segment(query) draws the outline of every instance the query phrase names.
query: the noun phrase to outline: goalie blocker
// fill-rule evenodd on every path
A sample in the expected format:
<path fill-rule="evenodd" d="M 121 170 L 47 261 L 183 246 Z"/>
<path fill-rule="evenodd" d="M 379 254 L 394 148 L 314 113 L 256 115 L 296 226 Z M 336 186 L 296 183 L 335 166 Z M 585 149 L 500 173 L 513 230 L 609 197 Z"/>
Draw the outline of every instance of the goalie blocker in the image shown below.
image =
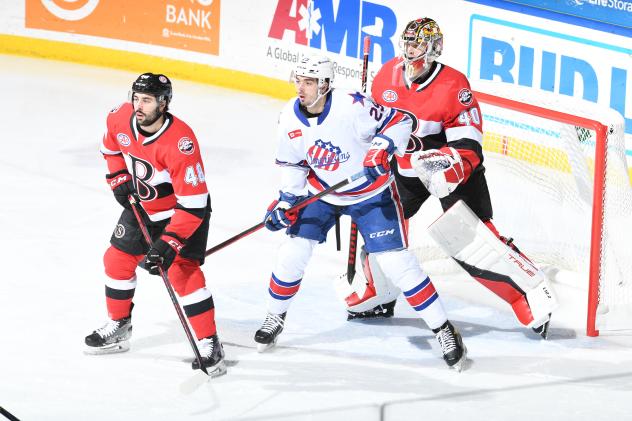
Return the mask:
<path fill-rule="evenodd" d="M 533 329 L 545 338 L 551 313 L 559 306 L 552 288 L 542 271 L 537 268 L 517 250 L 502 242 L 474 213 L 463 201 L 458 201 L 428 228 L 429 233 L 444 250 L 449 255 L 475 279 L 506 302 L 510 304 L 520 323 Z M 375 259 L 370 256 L 362 256 L 363 267 L 366 278 L 357 275 L 349 286 L 344 275 L 338 280 L 336 289 L 347 305 L 350 314 L 367 314 L 379 312 L 379 307 L 394 300 L 400 292 L 382 273 Z"/>

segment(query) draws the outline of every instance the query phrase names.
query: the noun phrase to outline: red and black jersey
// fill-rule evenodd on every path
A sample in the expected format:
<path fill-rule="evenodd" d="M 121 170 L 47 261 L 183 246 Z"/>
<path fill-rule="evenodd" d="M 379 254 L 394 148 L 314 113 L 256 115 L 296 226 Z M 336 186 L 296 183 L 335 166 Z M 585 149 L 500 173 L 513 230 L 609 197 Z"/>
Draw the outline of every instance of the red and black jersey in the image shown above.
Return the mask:
<path fill-rule="evenodd" d="M 138 127 L 132 103 L 125 103 L 111 111 L 107 118 L 107 129 L 102 141 L 101 150 L 106 160 L 110 176 L 125 172 L 130 172 L 143 208 L 152 221 L 160 221 L 172 218 L 164 231 L 172 233 L 185 240 L 191 236 L 201 223 L 205 214 L 210 208 L 210 199 L 205 179 L 204 168 L 197 140 L 191 128 L 181 120 L 169 113 L 165 113 L 165 121 L 161 128 L 154 134 L 143 133 Z"/>
<path fill-rule="evenodd" d="M 385 106 L 395 108 L 409 115 L 413 121 L 413 129 L 406 154 L 402 157 L 397 156 L 399 174 L 409 177 L 418 177 L 410 165 L 410 154 L 418 150 L 439 149 L 443 147 L 452 147 L 458 150 L 464 162 L 466 171 L 464 183 L 471 173 L 482 161 L 482 120 L 478 103 L 471 90 L 467 77 L 455 69 L 438 62 L 434 62 L 426 75 L 410 83 L 404 77 L 404 66 L 402 57 L 395 57 L 383 65 L 372 82 L 372 96 L 375 101 Z"/>

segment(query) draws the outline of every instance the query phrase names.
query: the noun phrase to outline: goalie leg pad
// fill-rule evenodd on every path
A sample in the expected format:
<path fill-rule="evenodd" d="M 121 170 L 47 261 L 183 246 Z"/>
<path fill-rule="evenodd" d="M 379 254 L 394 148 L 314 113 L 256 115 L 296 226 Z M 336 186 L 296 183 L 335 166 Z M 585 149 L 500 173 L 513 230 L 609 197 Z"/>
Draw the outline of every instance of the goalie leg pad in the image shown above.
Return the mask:
<path fill-rule="evenodd" d="M 386 311 L 378 309 L 395 301 L 401 290 L 393 284 L 383 273 L 376 259 L 375 253 L 368 254 L 362 249 L 360 259 L 362 263 L 363 273 L 356 273 L 351 285 L 348 283 L 347 274 L 343 274 L 336 280 L 335 289 L 339 298 L 345 302 L 348 311 L 354 313 L 361 313 L 376 310 L 379 316 L 384 316 L 390 312 L 392 316 L 392 309 Z"/>
<path fill-rule="evenodd" d="M 471 210 L 463 201 L 458 201 L 428 228 L 429 233 L 441 247 L 478 281 L 511 305 L 520 322 L 529 327 L 539 326 L 547 320 L 550 313 L 558 307 L 558 303 L 551 287 L 542 272 L 523 256 L 499 240 L 494 234 Z"/>

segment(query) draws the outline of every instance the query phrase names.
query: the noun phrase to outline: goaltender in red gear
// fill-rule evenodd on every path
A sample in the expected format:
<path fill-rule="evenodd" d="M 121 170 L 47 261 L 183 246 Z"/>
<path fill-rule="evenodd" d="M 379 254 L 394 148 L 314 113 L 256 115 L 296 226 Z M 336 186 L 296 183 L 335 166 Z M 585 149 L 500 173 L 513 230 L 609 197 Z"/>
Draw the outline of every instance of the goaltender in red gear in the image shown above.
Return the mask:
<path fill-rule="evenodd" d="M 396 156 L 395 165 L 396 181 L 404 209 L 404 216 L 407 220 L 417 213 L 424 202 L 432 195 L 438 197 L 444 211 L 460 200 L 464 201 L 478 217 L 499 239 L 519 253 L 518 249 L 508 240 L 500 235 L 492 222 L 493 212 L 483 164 L 483 136 L 481 111 L 466 76 L 451 67 L 436 61 L 443 48 L 443 36 L 436 22 L 428 17 L 411 21 L 407 24 L 400 38 L 400 55 L 385 63 L 374 78 L 371 91 L 374 101 L 382 105 L 394 108 L 410 116 L 414 124 L 406 153 L 403 157 Z M 534 320 L 525 292 L 515 285 L 495 279 L 487 279 L 478 273 L 470 273 L 475 279 L 511 305 L 519 321 L 524 325 L 533 325 Z M 392 294 L 387 294 L 389 302 L 381 303 L 371 311 L 364 311 L 366 318 L 372 314 L 389 316 L 393 314 L 394 303 Z M 546 338 L 548 323 L 547 319 L 543 325 L 533 327 L 536 332 Z M 422 181 L 420 177 L 420 167 L 434 168 L 428 172 L 430 177 Z M 365 317 L 350 310 L 348 318 Z"/>
<path fill-rule="evenodd" d="M 132 86 L 130 101 L 110 111 L 107 120 L 107 130 L 102 140 L 101 151 L 107 163 L 108 173 L 106 177 L 116 199 L 124 208 L 110 240 L 111 244 L 104 256 L 106 301 L 109 320 L 103 328 L 96 330 L 86 338 L 87 352 L 95 354 L 129 350 L 128 340 L 131 335 L 131 319 L 132 301 L 137 283 L 136 270 L 138 265 L 158 276 L 160 267 L 164 270 L 199 341 L 198 346 L 204 364 L 212 374 L 214 368 L 225 371 L 223 364 L 224 353 L 216 331 L 213 299 L 200 266 L 204 261 L 211 209 L 199 144 L 193 131 L 188 125 L 168 111 L 172 95 L 171 82 L 165 75 L 146 73 L 139 76 Z M 140 212 L 151 237 L 152 245 L 146 244 L 128 199 L 131 194 L 136 196 L 144 212 Z"/>

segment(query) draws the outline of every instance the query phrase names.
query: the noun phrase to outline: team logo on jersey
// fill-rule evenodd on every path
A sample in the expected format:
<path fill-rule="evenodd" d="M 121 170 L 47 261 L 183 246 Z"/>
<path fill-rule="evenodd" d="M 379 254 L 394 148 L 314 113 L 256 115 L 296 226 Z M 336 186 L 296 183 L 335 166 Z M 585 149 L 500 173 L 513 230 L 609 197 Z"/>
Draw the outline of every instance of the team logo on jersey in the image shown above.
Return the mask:
<path fill-rule="evenodd" d="M 117 224 L 116 229 L 115 227 L 114 234 L 115 238 L 122 238 L 125 234 L 125 227 L 121 224 Z"/>
<path fill-rule="evenodd" d="M 325 142 L 319 139 L 315 143 L 313 146 L 308 149 L 307 156 L 307 162 L 312 168 L 316 168 L 328 171 L 334 171 L 339 168 L 340 163 L 349 160 L 350 156 L 348 152 L 342 152 L 340 148 L 334 145 L 330 142 Z"/>
<path fill-rule="evenodd" d="M 295 139 L 293 138 L 301 137 L 302 136 L 302 132 L 301 129 L 298 129 L 288 132 L 288 136 L 290 140 Z"/>
<path fill-rule="evenodd" d="M 130 137 L 123 133 L 119 133 L 118 135 L 117 133 L 117 139 L 120 144 L 121 145 L 125 147 L 129 146 L 131 142 Z"/>
<path fill-rule="evenodd" d="M 461 104 L 465 106 L 467 106 L 471 104 L 473 100 L 473 96 L 472 92 L 468 89 L 464 88 L 459 91 L 458 95 L 458 99 Z"/>
<path fill-rule="evenodd" d="M 397 93 L 394 91 L 389 89 L 389 90 L 384 91 L 382 95 L 382 99 L 386 102 L 391 103 L 397 101 L 398 97 Z"/>
<path fill-rule="evenodd" d="M 187 137 L 182 137 L 178 142 L 178 148 L 180 152 L 186 155 L 190 155 L 194 153 L 195 149 L 195 145 L 191 139 Z"/>

